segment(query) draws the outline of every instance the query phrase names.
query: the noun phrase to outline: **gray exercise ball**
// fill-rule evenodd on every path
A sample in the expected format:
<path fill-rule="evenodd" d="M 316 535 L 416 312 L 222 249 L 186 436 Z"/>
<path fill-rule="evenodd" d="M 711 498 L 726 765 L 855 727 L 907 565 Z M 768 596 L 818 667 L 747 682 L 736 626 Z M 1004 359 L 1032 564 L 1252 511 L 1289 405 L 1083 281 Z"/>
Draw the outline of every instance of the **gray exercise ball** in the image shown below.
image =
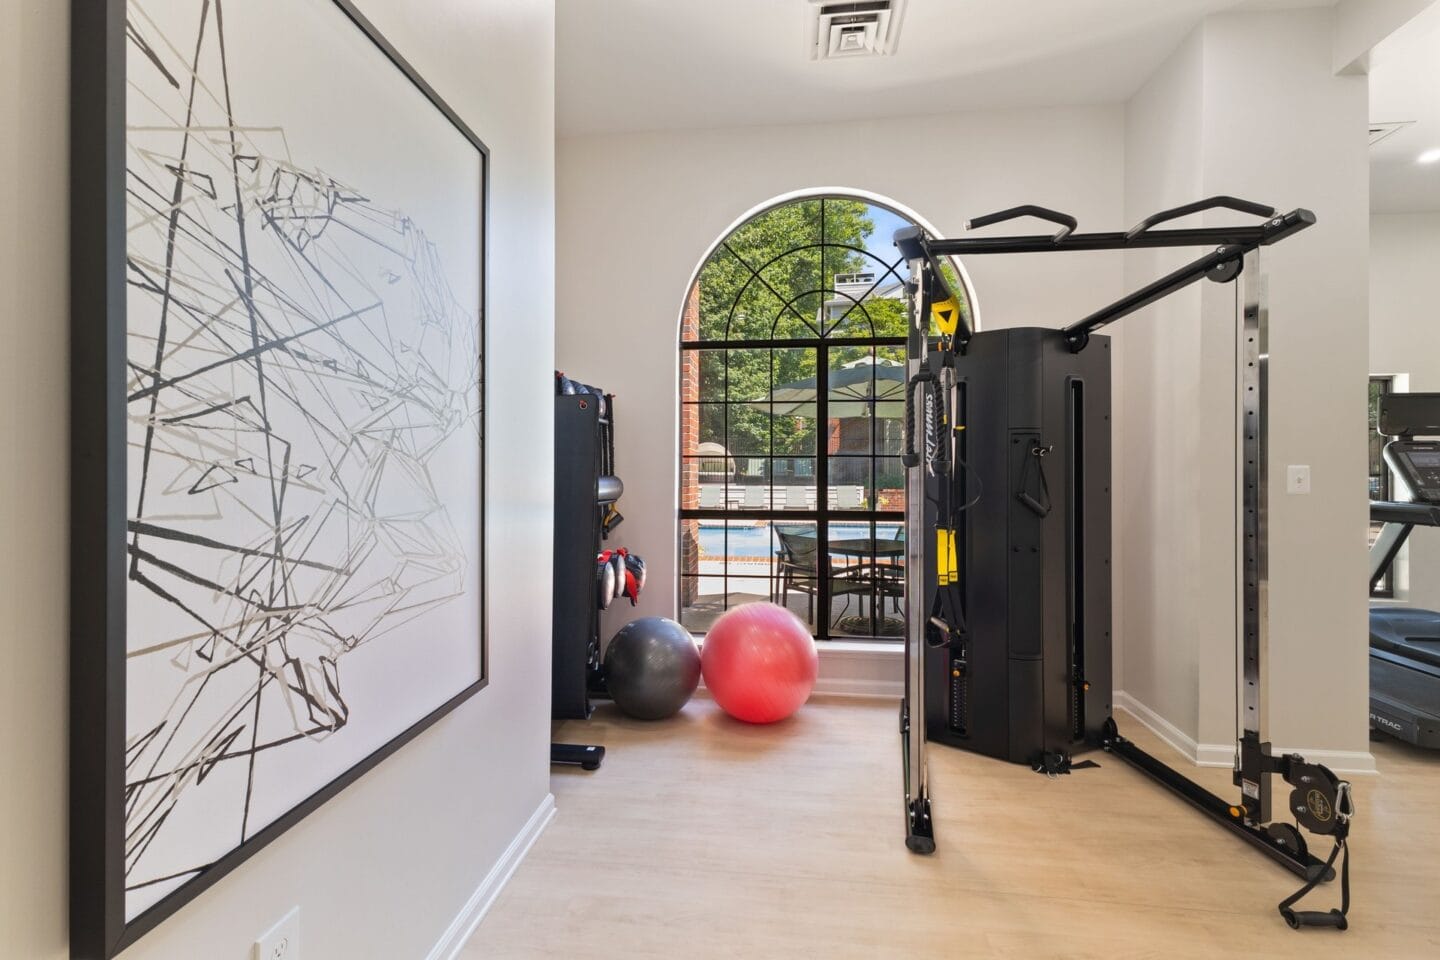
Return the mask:
<path fill-rule="evenodd" d="M 647 617 L 632 621 L 614 635 L 605 653 L 604 666 L 607 688 L 616 705 L 626 714 L 637 719 L 656 720 L 672 716 L 681 709 L 697 689 L 701 674 L 701 662 L 698 647 L 689 632 L 677 622 L 663 617 Z"/>

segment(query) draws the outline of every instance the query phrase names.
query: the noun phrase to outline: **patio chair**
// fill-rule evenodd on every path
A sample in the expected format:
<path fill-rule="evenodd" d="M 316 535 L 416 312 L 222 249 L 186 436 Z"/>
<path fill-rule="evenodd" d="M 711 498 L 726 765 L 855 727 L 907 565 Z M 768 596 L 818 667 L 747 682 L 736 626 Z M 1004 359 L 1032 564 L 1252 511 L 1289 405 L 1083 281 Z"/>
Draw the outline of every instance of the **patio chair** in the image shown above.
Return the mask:
<path fill-rule="evenodd" d="M 778 486 L 772 489 L 770 507 L 771 510 L 783 510 L 789 508 L 789 488 L 784 486 Z"/>
<path fill-rule="evenodd" d="M 766 486 L 756 486 L 748 486 L 744 489 L 743 502 L 744 509 L 751 510 L 765 510 L 765 497 L 767 490 Z"/>
<path fill-rule="evenodd" d="M 836 508 L 840 510 L 857 510 L 863 507 L 863 487 L 855 485 L 845 485 L 838 488 L 836 496 Z"/>
<path fill-rule="evenodd" d="M 723 507 L 725 490 L 723 485 L 701 485 L 699 493 L 699 509 L 719 509 Z"/>
<path fill-rule="evenodd" d="M 779 576 L 778 591 L 780 605 L 788 607 L 788 594 L 793 591 L 807 595 L 807 619 L 810 624 L 815 624 L 815 602 L 819 592 L 818 541 L 810 526 L 786 529 L 776 526 L 775 531 L 781 545 L 777 562 Z M 831 597 L 854 595 L 864 596 L 869 594 L 873 587 L 872 581 L 861 575 L 859 571 L 835 566 L 832 560 L 826 565 Z"/>

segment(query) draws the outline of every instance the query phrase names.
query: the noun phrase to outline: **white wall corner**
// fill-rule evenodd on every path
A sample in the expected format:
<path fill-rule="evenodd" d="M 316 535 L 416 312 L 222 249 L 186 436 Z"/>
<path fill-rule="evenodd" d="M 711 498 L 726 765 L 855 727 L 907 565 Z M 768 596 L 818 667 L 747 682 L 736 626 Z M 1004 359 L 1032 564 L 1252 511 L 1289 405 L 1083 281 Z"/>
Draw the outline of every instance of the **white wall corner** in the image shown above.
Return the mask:
<path fill-rule="evenodd" d="M 547 793 L 534 812 L 517 834 L 428 954 L 426 960 L 455 960 L 528 852 L 554 817 L 556 808 L 553 794 Z"/>
<path fill-rule="evenodd" d="M 1199 743 L 1156 711 L 1123 690 L 1116 690 L 1111 697 L 1114 707 L 1124 710 L 1137 720 L 1148 730 L 1197 766 L 1233 767 L 1234 744 L 1209 744 Z"/>
<path fill-rule="evenodd" d="M 1214 744 L 1199 743 L 1151 708 L 1124 691 L 1116 690 L 1111 698 L 1114 706 L 1127 712 L 1151 732 L 1197 766 L 1229 768 L 1233 766 L 1235 747 L 1233 743 Z M 1378 773 L 1373 755 L 1367 751 L 1347 751 L 1300 747 L 1274 746 L 1271 754 L 1278 756 L 1289 753 L 1298 753 L 1309 762 L 1321 764 L 1341 775 L 1369 775 Z"/>
<path fill-rule="evenodd" d="M 1339 0 L 1334 9 L 1332 24 L 1332 65 L 1336 75 L 1368 74 L 1370 52 L 1376 45 L 1428 7 L 1435 0 Z"/>

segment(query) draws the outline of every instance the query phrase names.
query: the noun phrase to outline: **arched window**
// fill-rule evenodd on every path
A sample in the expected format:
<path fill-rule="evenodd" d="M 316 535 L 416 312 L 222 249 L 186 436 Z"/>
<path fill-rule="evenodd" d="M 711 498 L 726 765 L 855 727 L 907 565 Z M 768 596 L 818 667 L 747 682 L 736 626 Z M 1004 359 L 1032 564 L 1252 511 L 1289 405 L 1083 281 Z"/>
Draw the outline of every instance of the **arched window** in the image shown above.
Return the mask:
<path fill-rule="evenodd" d="M 902 636 L 904 483 L 901 456 L 904 401 L 907 268 L 890 241 L 895 230 L 913 221 L 893 208 L 862 198 L 825 195 L 783 202 L 755 215 L 723 237 L 703 263 L 683 311 L 681 341 L 681 453 L 680 594 L 682 622 L 700 634 L 724 611 L 738 604 L 766 599 L 783 604 L 807 621 L 817 638 Z M 967 289 L 957 272 L 954 288 Z"/>

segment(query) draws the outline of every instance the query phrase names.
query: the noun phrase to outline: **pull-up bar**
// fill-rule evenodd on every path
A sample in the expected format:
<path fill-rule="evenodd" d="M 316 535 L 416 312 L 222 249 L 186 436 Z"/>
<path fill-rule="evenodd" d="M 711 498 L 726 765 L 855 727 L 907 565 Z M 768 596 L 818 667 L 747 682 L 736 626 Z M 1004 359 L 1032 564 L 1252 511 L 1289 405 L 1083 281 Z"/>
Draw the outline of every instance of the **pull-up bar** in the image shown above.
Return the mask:
<path fill-rule="evenodd" d="M 1217 196 L 1156 213 L 1126 232 L 1072 233 L 1078 222 L 1072 216 L 1034 205 L 1024 205 L 968 221 L 967 228 L 979 227 L 1027 216 L 1054 222 L 1062 228 L 1057 234 L 955 239 L 932 239 L 919 227 L 905 227 L 894 234 L 894 243 L 907 260 L 924 259 L 931 261 L 930 279 L 939 289 L 931 293 L 936 303 L 952 296 L 939 267 L 939 257 L 998 254 L 1209 246 L 1216 249 L 1169 274 L 1061 329 L 1073 352 L 1085 348 L 1090 333 L 1202 279 L 1226 282 L 1239 275 L 1245 253 L 1277 242 L 1316 223 L 1314 213 L 1302 208 L 1278 216 L 1272 207 L 1226 196 Z M 1161 223 L 1210 209 L 1228 209 L 1268 218 L 1262 224 L 1172 230 L 1154 230 Z M 973 333 L 962 320 L 954 338 L 962 352 Z"/>

